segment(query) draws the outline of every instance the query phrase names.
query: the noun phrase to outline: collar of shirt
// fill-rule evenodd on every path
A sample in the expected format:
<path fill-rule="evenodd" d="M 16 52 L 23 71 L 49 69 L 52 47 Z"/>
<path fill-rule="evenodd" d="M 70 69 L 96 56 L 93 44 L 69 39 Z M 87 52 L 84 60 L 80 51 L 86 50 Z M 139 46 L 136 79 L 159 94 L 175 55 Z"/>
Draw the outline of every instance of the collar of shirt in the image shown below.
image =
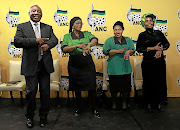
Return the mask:
<path fill-rule="evenodd" d="M 145 30 L 149 33 L 153 33 L 154 31 L 154 29 L 152 28 L 148 28 Z"/>
<path fill-rule="evenodd" d="M 35 33 L 35 24 L 34 26 L 35 23 L 38 24 L 38 26 L 37 24 L 39 32 L 41 35 L 40 26 L 40 22 L 33 22 L 31 19 L 30 22 L 33 28 L 33 29 Z"/>
<path fill-rule="evenodd" d="M 73 40 L 76 39 L 80 39 L 84 38 L 84 36 L 83 32 L 80 31 L 79 34 L 79 38 L 76 36 L 74 32 L 71 32 L 71 36 Z"/>
<path fill-rule="evenodd" d="M 116 37 L 114 35 L 114 40 L 115 44 L 120 44 L 120 45 L 127 44 L 126 39 L 122 36 L 121 40 L 121 44 Z"/>

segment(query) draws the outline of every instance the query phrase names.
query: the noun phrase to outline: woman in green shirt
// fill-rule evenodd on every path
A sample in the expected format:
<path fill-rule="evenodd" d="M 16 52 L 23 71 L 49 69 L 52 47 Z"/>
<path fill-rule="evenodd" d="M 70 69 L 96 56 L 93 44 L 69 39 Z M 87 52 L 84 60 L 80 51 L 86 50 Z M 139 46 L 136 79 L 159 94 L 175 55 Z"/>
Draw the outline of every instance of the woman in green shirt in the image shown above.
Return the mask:
<path fill-rule="evenodd" d="M 122 36 L 124 29 L 123 23 L 119 21 L 118 21 L 114 24 L 113 28 L 114 32 L 114 36 L 107 39 L 104 44 L 103 48 L 103 52 L 104 54 L 109 56 L 108 61 L 108 71 L 110 88 L 112 99 L 112 109 L 116 109 L 116 97 L 118 92 L 121 92 L 122 96 L 122 109 L 127 109 L 127 100 L 128 100 L 131 89 L 131 74 L 132 70 L 131 65 L 129 60 L 129 56 L 133 54 L 135 50 L 133 43 L 133 41 L 128 37 L 126 37 Z"/>
<path fill-rule="evenodd" d="M 81 18 L 77 17 L 75 17 L 71 19 L 69 33 L 65 35 L 64 36 L 62 44 L 61 42 L 62 49 L 64 53 L 70 53 L 68 65 L 69 81 L 69 90 L 75 91 L 77 105 L 77 109 L 75 112 L 75 116 L 79 116 L 80 112 L 81 91 L 87 91 L 88 89 L 88 95 L 90 100 L 91 108 L 92 112 L 95 117 L 100 118 L 100 115 L 95 106 L 96 94 L 96 72 L 94 63 L 92 57 L 90 53 L 90 48 L 98 43 L 98 39 L 88 31 L 81 31 L 82 25 L 83 24 Z"/>

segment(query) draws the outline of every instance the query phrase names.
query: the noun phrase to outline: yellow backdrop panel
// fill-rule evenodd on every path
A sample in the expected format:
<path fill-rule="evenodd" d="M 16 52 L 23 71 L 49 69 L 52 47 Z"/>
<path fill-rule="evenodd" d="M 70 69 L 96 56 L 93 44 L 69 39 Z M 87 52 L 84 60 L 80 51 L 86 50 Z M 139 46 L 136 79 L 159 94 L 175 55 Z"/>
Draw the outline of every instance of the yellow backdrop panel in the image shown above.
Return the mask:
<path fill-rule="evenodd" d="M 123 35 L 125 36 L 132 37 L 132 39 L 136 41 L 140 32 L 144 31 L 144 28 L 140 25 L 138 17 L 146 13 L 152 13 L 156 15 L 158 20 L 168 20 L 164 23 L 159 23 L 163 26 L 166 26 L 166 30 L 163 31 L 171 45 L 169 49 L 165 52 L 166 56 L 167 66 L 167 74 L 168 96 L 171 97 L 180 97 L 180 88 L 178 84 L 178 78 L 180 74 L 180 55 L 177 49 L 177 43 L 180 39 L 180 20 L 178 17 L 178 11 L 180 8 L 180 0 L 167 1 L 169 0 L 153 0 L 145 2 L 144 0 L 111 0 L 107 1 L 101 0 L 80 0 L 76 1 L 72 0 L 46 0 L 48 1 L 40 0 L 7 0 L 9 1 L 0 0 L 1 4 L 0 17 L 0 63 L 1 70 L 2 82 L 9 82 L 9 60 L 21 60 L 21 54 L 22 52 L 10 55 L 8 51 L 9 47 L 13 47 L 13 41 L 16 30 L 15 25 L 24 22 L 29 21 L 29 17 L 28 13 L 30 6 L 37 4 L 41 7 L 43 12 L 43 16 L 41 22 L 47 23 L 53 27 L 54 32 L 58 39 L 64 40 L 63 39 L 64 34 L 68 33 L 69 27 L 69 22 L 72 17 L 77 16 L 81 17 L 84 24 L 82 30 L 91 31 L 95 36 L 99 38 L 99 43 L 103 45 L 107 38 L 113 36 L 113 31 L 112 27 L 115 22 L 119 20 L 124 23 L 125 29 Z M 61 58 L 55 48 L 52 49 L 53 59 L 60 59 L 61 69 L 63 75 L 68 75 L 67 68 L 68 57 L 62 56 Z M 90 27 L 87 18 L 93 18 L 88 16 L 97 10 L 102 14 L 96 14 L 98 19 L 94 28 Z M 100 56 L 98 59 L 93 56 L 96 66 L 97 72 L 103 72 L 102 67 L 102 59 L 107 57 Z M 10 20 L 11 15 L 14 19 L 12 24 L 8 24 L 6 20 Z M 65 20 L 60 23 L 55 22 L 54 16 L 60 18 L 57 20 Z M 133 22 L 129 16 L 135 17 Z M 139 56 L 132 56 L 131 59 L 132 59 Z M 62 10 L 68 12 L 63 14 Z M 7 97 L 6 93 L 3 97 Z M 12 41 L 12 45 L 10 44 Z"/>

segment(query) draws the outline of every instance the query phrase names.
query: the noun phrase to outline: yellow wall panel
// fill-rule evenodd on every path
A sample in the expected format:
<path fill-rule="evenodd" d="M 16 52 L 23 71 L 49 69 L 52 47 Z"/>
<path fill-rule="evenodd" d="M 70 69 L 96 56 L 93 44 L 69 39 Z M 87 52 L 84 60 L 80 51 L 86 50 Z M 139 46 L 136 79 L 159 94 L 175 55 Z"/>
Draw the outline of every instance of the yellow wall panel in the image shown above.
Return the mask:
<path fill-rule="evenodd" d="M 127 18 L 127 13 L 132 5 L 132 8 L 141 9 L 141 12 L 139 13 L 141 16 L 146 13 L 152 13 L 158 16 L 158 19 L 163 20 L 167 20 L 167 27 L 166 36 L 170 43 L 170 47 L 165 53 L 167 56 L 166 60 L 167 62 L 167 78 L 168 92 L 168 96 L 180 97 L 180 88 L 177 82 L 178 78 L 180 75 L 180 55 L 177 49 L 177 43 L 180 39 L 180 20 L 177 15 L 178 11 L 180 8 L 180 1 L 178 0 L 168 1 L 170 0 L 153 0 L 149 1 L 139 0 L 111 0 L 107 1 L 101 0 L 80 0 L 76 1 L 72 0 L 45 0 L 7 0 L 9 1 L 0 0 L 1 4 L 0 15 L 0 64 L 2 71 L 2 82 L 9 82 L 9 60 L 21 60 L 21 58 L 17 58 L 13 57 L 9 54 L 7 48 L 11 38 L 12 42 L 16 31 L 16 27 L 10 27 L 6 20 L 6 16 L 10 7 L 11 11 L 19 12 L 20 22 L 21 23 L 29 21 L 28 11 L 31 6 L 35 4 L 39 5 L 42 8 L 43 14 L 41 21 L 50 25 L 54 27 L 53 28 L 54 32 L 58 39 L 60 38 L 63 39 L 64 34 L 68 33 L 69 29 L 69 26 L 57 26 L 57 24 L 53 18 L 58 6 L 60 10 L 68 10 L 68 20 L 66 24 L 69 24 L 70 19 L 75 16 L 78 16 L 82 18 L 84 24 L 82 30 L 90 31 L 97 37 L 99 38 L 99 43 L 103 44 L 107 38 L 113 36 L 113 31 L 112 27 L 115 22 L 119 20 L 123 22 L 125 29 L 123 35 L 125 36 L 132 37 L 133 40 L 137 40 L 138 36 L 140 32 L 144 31 L 144 28 L 140 24 L 131 25 Z M 104 11 L 105 9 L 106 15 L 105 13 L 106 22 L 104 26 L 101 27 L 106 30 L 98 31 L 91 31 L 91 29 L 87 22 L 87 18 L 88 14 L 91 10 L 92 4 L 93 4 L 95 10 L 99 10 Z M 63 75 L 68 75 L 67 69 L 68 57 L 60 57 L 55 48 L 52 49 L 53 59 L 60 59 L 60 64 Z M 98 72 L 103 72 L 102 67 L 102 59 L 104 58 L 97 59 L 93 56 L 94 61 Z M 135 57 L 133 55 L 132 59 Z"/>

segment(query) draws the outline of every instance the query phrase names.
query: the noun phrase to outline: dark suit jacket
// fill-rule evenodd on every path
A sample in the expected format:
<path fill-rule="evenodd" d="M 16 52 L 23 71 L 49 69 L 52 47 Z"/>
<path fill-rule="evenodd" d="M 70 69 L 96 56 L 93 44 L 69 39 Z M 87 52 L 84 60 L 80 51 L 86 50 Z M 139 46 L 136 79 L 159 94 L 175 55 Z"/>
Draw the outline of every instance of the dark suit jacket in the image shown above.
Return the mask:
<path fill-rule="evenodd" d="M 36 37 L 32 26 L 30 22 L 31 21 L 24 23 L 20 24 L 17 26 L 17 30 L 14 39 L 14 46 L 18 48 L 23 48 L 22 62 L 21 67 L 21 74 L 27 76 L 31 76 L 35 75 L 37 70 L 38 64 L 38 45 L 36 42 Z M 43 44 L 49 44 L 49 49 L 45 52 L 43 54 L 43 58 L 44 64 L 48 73 L 50 73 L 54 72 L 53 61 L 50 49 L 56 46 L 58 42 L 58 40 L 54 34 L 53 31 L 52 26 L 42 23 L 40 23 L 41 34 L 41 38 L 48 38 L 50 39 Z"/>

